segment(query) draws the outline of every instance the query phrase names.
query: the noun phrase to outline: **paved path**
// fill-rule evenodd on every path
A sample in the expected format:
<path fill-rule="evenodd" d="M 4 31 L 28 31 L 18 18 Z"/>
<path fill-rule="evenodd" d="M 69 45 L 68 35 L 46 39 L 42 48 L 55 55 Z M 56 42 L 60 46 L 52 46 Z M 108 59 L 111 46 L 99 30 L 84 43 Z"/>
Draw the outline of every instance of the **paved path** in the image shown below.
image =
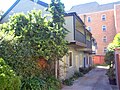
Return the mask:
<path fill-rule="evenodd" d="M 67 86 L 63 87 L 63 89 L 61 90 L 112 90 L 111 86 L 109 85 L 107 76 L 105 75 L 106 71 L 106 67 L 101 67 L 103 66 L 99 67 L 98 67 L 92 70 L 87 74 L 83 77 L 82 77 L 75 81 L 73 85 L 71 86 Z"/>

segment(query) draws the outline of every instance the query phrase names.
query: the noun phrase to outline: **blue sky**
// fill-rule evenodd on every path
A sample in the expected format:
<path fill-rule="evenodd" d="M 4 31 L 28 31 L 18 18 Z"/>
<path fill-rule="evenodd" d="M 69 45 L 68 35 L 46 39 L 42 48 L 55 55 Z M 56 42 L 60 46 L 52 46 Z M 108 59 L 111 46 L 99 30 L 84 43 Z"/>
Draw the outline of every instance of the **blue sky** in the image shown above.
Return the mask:
<path fill-rule="evenodd" d="M 63 2 L 65 6 L 65 10 L 68 11 L 71 7 L 75 5 L 87 3 L 96 1 L 97 2 L 100 4 L 104 4 L 113 2 L 120 1 L 120 0 L 61 0 L 61 2 Z M 0 11 L 1 9 L 5 11 L 13 4 L 13 2 L 17 1 L 15 0 L 0 0 Z M 49 4 L 51 0 L 40 0 L 43 1 Z"/>

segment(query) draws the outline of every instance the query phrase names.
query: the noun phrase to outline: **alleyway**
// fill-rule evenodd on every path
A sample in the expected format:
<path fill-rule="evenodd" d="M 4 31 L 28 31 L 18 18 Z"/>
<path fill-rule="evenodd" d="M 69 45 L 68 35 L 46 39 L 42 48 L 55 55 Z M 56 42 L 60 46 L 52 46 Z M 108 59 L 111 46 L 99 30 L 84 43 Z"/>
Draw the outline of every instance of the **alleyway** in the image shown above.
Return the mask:
<path fill-rule="evenodd" d="M 107 76 L 105 75 L 106 71 L 106 67 L 105 67 L 100 66 L 96 68 L 91 71 L 83 77 L 82 77 L 75 81 L 73 85 L 71 86 L 67 86 L 63 87 L 63 89 L 61 90 L 112 90 L 112 89 L 108 82 Z"/>

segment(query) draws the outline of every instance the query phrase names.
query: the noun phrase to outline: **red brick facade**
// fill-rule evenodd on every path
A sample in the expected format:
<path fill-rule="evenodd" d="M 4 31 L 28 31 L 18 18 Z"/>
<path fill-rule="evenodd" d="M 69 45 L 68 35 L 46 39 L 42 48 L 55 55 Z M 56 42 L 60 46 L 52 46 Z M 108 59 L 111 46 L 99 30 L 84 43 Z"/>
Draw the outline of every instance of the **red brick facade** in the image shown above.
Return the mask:
<path fill-rule="evenodd" d="M 114 10 L 115 22 L 116 29 L 116 33 L 119 33 L 120 31 L 120 4 L 114 6 L 115 9 Z"/>
<path fill-rule="evenodd" d="M 120 5 L 118 5 L 117 4 L 116 9 L 112 9 L 108 10 L 95 12 L 83 14 L 79 14 L 79 15 L 84 22 L 86 26 L 87 27 L 91 27 L 91 32 L 93 36 L 96 40 L 97 42 L 98 49 L 96 54 L 99 55 L 105 55 L 105 51 L 104 50 L 108 45 L 110 43 L 113 41 L 114 37 L 116 34 L 116 33 L 120 32 Z M 102 30 L 102 26 L 106 26 L 106 31 L 104 31 Z M 106 20 L 102 20 L 102 16 L 104 15 L 106 16 Z M 91 21 L 92 22 L 88 22 L 88 17 L 90 17 Z M 104 37 L 106 37 L 106 41 L 104 41 Z M 116 21 L 116 26 L 115 24 Z"/>

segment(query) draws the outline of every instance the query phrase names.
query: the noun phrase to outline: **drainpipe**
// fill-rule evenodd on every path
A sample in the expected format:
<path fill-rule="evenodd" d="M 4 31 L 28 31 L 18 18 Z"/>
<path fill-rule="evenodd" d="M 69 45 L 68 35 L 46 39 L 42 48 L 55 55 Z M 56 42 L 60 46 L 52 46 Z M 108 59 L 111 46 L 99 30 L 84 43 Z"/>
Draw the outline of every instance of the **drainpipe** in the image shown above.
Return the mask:
<path fill-rule="evenodd" d="M 84 31 L 85 35 L 85 44 L 86 44 L 86 27 L 85 23 L 86 19 L 86 15 L 83 15 L 84 19 L 83 23 L 84 21 L 84 26 L 83 26 L 85 29 Z"/>
<path fill-rule="evenodd" d="M 83 21 L 85 25 L 86 15 L 82 15 L 84 16 L 84 21 Z"/>

